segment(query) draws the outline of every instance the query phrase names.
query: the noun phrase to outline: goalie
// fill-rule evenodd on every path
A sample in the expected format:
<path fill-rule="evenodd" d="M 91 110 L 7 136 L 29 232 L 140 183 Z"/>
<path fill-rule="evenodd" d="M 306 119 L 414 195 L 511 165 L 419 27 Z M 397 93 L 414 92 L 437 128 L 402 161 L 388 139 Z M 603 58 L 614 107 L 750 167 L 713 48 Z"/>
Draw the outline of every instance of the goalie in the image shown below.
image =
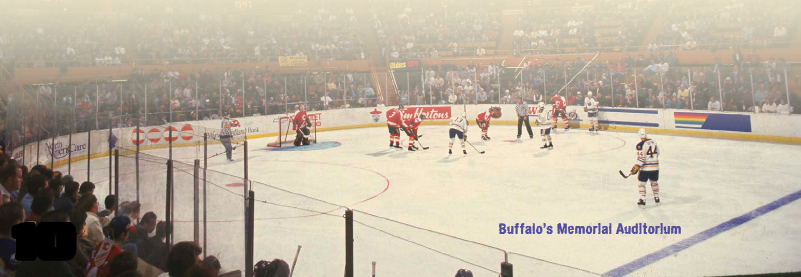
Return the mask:
<path fill-rule="evenodd" d="M 295 127 L 296 135 L 294 142 L 293 141 L 294 146 L 306 145 L 310 145 L 309 135 L 310 137 L 310 132 L 308 127 L 311 123 L 308 118 L 304 105 L 299 105 L 298 110 L 295 115 L 293 119 L 293 123 Z"/>
<path fill-rule="evenodd" d="M 490 120 L 493 118 L 497 119 L 501 117 L 501 107 L 490 107 L 487 112 L 483 112 L 477 115 L 476 122 L 481 130 L 482 136 L 482 140 L 488 141 L 491 139 L 488 135 L 488 129 L 490 125 Z"/>

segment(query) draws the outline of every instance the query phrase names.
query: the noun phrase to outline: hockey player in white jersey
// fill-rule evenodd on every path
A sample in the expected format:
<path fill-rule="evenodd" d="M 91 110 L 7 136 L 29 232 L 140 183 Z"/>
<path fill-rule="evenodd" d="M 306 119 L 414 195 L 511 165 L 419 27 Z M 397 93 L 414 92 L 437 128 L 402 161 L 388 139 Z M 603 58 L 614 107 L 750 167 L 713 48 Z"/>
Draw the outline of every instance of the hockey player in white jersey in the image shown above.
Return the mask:
<path fill-rule="evenodd" d="M 638 173 L 639 188 L 640 198 L 637 205 L 642 208 L 645 208 L 646 188 L 646 182 L 650 181 L 655 203 L 658 205 L 660 204 L 658 179 L 659 179 L 659 150 L 656 142 L 648 138 L 645 129 L 641 129 L 637 132 L 641 140 L 636 146 L 637 154 L 637 161 L 631 170 L 631 175 Z"/>
<path fill-rule="evenodd" d="M 545 111 L 545 103 L 541 101 L 538 105 L 536 113 L 538 117 L 535 125 L 540 126 L 540 133 L 543 144 L 543 146 L 539 148 L 544 149 L 549 148 L 553 148 L 553 146 L 550 133 L 552 129 L 551 125 L 552 123 L 549 117 L 550 113 Z"/>
<path fill-rule="evenodd" d="M 588 117 L 590 125 L 589 131 L 591 132 L 595 131 L 596 132 L 599 130 L 598 125 L 598 116 L 599 104 L 593 95 L 591 91 L 587 93 L 587 96 L 584 101 L 585 104 L 584 109 L 588 114 Z"/>
<path fill-rule="evenodd" d="M 467 138 L 468 122 L 465 116 L 456 116 L 450 119 L 450 123 L 449 138 L 450 136 L 449 149 L 449 155 L 452 154 L 452 147 L 457 137 L 458 137 L 461 143 L 461 146 L 464 154 L 467 155 L 465 147 L 465 142 Z"/>

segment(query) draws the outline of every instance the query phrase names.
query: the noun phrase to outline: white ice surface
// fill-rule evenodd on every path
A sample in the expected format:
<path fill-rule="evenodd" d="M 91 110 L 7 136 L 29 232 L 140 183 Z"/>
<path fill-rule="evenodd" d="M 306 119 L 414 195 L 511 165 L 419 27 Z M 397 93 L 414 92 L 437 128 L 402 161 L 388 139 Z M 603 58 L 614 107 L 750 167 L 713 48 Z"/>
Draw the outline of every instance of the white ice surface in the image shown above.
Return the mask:
<path fill-rule="evenodd" d="M 470 268 L 476 276 L 497 276 L 504 255 L 498 250 L 426 232 L 365 214 L 373 214 L 503 249 L 601 274 L 801 189 L 801 146 L 671 136 L 651 135 L 660 144 L 660 194 L 663 204 L 654 208 L 649 186 L 647 210 L 640 210 L 635 203 L 638 197 L 636 178 L 622 179 L 617 170 L 629 171 L 635 160 L 636 134 L 605 132 L 590 134 L 585 130 L 561 131 L 554 135 L 554 150 L 540 150 L 539 135 L 530 141 L 525 134 L 521 143 L 503 141 L 515 138 L 517 126 L 491 126 L 492 142 L 480 142 L 478 129 L 470 129 L 470 140 L 487 154 L 479 155 L 467 145 L 468 155 L 464 158 L 457 142 L 452 157 L 447 156 L 447 126 L 422 126 L 422 142 L 431 149 L 412 153 L 388 148 L 388 137 L 385 127 L 319 133 L 319 141 L 338 141 L 342 146 L 323 150 L 297 152 L 264 150 L 271 137 L 249 141 L 249 177 L 258 200 L 257 209 L 255 260 L 281 258 L 291 263 L 298 244 L 303 246 L 294 276 L 341 276 L 345 261 L 345 228 L 342 205 L 355 209 L 355 267 L 357 276 L 370 276 L 371 261 L 377 261 L 377 276 L 452 276 L 458 268 Z M 795 202 L 636 271 L 633 276 L 689 276 L 794 271 L 801 270 L 801 225 L 799 219 L 801 203 Z M 231 175 L 209 172 L 208 205 L 208 253 L 218 255 L 227 269 L 244 269 L 244 235 L 242 187 L 225 187 L 230 183 L 242 183 L 244 150 L 242 146 L 235 151 L 236 163 L 227 163 L 222 154 L 209 161 L 210 169 Z M 595 225 L 648 223 L 682 226 L 681 235 L 499 235 L 499 223 Z M 174 149 L 174 157 L 185 164 L 176 169 L 176 221 L 192 221 L 192 177 L 192 160 L 202 156 L 202 150 L 191 147 Z M 140 195 L 144 210 L 152 210 L 164 219 L 165 175 L 162 161 L 140 162 Z M 510 254 L 516 276 L 583 276 L 587 273 Z M 97 184 L 96 196 L 107 194 L 108 159 L 92 159 L 93 179 Z M 134 198 L 133 174 L 121 175 L 121 200 Z M 175 240 L 192 240 L 192 223 L 178 223 Z M 85 179 L 85 164 L 72 165 L 77 180 Z M 166 158 L 168 150 L 152 150 L 146 153 Z M 221 145 L 210 145 L 209 154 L 222 152 Z M 133 168 L 133 159 L 120 162 L 123 168 Z M 314 197 L 328 204 L 290 193 L 281 189 Z"/>

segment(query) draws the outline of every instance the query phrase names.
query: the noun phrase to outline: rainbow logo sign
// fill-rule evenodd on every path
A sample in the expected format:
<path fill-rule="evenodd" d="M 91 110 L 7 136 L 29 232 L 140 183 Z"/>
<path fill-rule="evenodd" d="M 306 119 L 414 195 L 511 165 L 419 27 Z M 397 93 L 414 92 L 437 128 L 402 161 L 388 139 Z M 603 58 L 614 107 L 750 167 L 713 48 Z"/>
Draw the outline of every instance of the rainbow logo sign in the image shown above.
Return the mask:
<path fill-rule="evenodd" d="M 696 129 L 700 129 L 722 131 L 751 132 L 751 126 L 750 115 L 744 114 L 703 113 L 674 112 L 675 128 Z"/>
<path fill-rule="evenodd" d="M 702 129 L 703 125 L 707 119 L 708 114 L 693 113 L 686 113 L 674 112 L 675 126 L 678 128 L 683 128 Z"/>

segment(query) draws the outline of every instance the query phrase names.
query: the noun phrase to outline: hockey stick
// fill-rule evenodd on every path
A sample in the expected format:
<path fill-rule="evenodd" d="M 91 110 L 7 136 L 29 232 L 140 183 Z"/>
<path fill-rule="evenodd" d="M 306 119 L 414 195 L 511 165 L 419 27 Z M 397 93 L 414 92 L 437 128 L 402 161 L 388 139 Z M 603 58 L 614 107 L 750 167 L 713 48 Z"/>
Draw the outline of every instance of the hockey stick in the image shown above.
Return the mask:
<path fill-rule="evenodd" d="M 370 276 L 374 277 L 376 276 L 375 271 L 376 266 L 376 262 L 374 261 L 372 261 L 372 275 Z"/>
<path fill-rule="evenodd" d="M 624 174 L 622 170 L 619 170 L 619 173 L 623 178 L 627 178 L 632 175 L 630 174 Z"/>
<path fill-rule="evenodd" d="M 421 137 L 417 135 L 415 131 L 414 136 L 415 140 L 419 145 L 420 143 L 421 148 L 424 150 L 430 149 L 428 148 L 430 147 L 427 147 L 423 146 L 421 142 L 419 141 L 419 137 Z"/>
<path fill-rule="evenodd" d="M 473 149 L 481 154 L 484 154 L 485 152 L 486 151 L 482 151 L 478 150 L 473 144 L 466 140 L 464 141 L 467 142 Z"/>
<path fill-rule="evenodd" d="M 292 277 L 292 275 L 294 271 L 295 266 L 302 246 L 300 245 L 298 245 L 298 247 L 290 270 L 289 277 Z"/>

